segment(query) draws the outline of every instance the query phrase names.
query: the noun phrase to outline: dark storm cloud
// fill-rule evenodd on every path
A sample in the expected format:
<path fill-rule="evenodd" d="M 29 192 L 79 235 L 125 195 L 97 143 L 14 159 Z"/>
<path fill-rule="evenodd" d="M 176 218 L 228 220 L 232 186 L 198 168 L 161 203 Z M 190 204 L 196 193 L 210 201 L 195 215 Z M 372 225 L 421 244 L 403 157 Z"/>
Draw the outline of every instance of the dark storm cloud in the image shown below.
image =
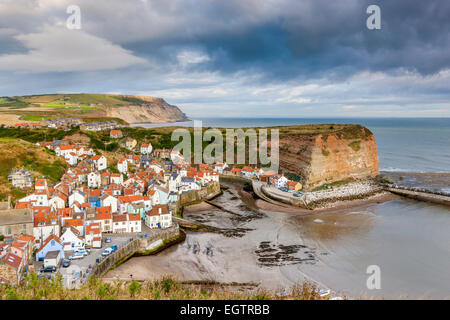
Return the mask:
<path fill-rule="evenodd" d="M 133 51 L 140 56 L 152 56 L 161 61 L 173 61 L 176 48 L 200 47 L 213 58 L 208 63 L 195 66 L 227 73 L 231 73 L 248 68 L 257 69 L 271 79 L 278 78 L 282 80 L 300 77 L 321 77 L 325 74 L 331 77 L 344 77 L 363 70 L 392 72 L 400 68 L 419 72 L 424 75 L 438 72 L 450 66 L 450 18 L 450 2 L 446 0 L 438 1 L 391 1 L 361 1 L 347 0 L 339 1 L 317 0 L 306 1 L 280 1 L 276 10 L 267 17 L 264 13 L 250 22 L 252 15 L 251 8 L 231 4 L 209 3 L 201 8 L 202 1 L 198 3 L 201 19 L 193 19 L 188 23 L 172 26 L 173 32 L 141 37 L 139 41 L 124 43 L 125 47 Z M 370 30 L 366 29 L 367 8 L 371 3 L 381 6 L 382 22 L 382 30 Z M 249 22 L 241 24 L 240 20 L 245 15 L 249 15 Z M 181 18 L 176 11 L 174 19 Z M 212 25 L 211 30 L 207 30 L 208 23 Z M 185 11 L 188 18 L 191 12 Z"/>
<path fill-rule="evenodd" d="M 427 103 L 429 110 L 448 108 L 450 55 L 450 2 L 446 0 L 276 0 L 189 1 L 185 0 L 0 0 L 0 95 L 28 93 L 63 92 L 120 92 L 162 95 L 177 103 L 190 103 L 193 111 L 196 106 L 209 104 L 223 107 L 225 103 L 243 103 L 249 108 L 266 104 L 268 109 L 272 106 L 297 106 L 298 110 L 315 108 L 332 113 L 338 109 L 363 112 L 362 106 L 392 106 L 396 104 L 417 109 L 419 104 Z M 73 4 L 79 5 L 82 13 L 82 30 L 68 31 L 65 27 L 66 7 Z M 373 4 L 381 6 L 382 30 L 367 30 L 367 7 Z"/>

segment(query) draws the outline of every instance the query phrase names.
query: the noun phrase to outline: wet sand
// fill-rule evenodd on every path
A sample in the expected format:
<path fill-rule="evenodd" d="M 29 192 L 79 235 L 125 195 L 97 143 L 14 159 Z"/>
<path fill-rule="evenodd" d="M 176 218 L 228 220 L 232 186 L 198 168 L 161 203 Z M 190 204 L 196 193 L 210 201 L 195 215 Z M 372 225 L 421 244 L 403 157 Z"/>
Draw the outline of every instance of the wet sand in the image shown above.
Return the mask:
<path fill-rule="evenodd" d="M 227 237 L 221 234 L 188 232 L 185 242 L 170 248 L 154 256 L 134 258 L 108 273 L 105 278 L 115 277 L 126 278 L 132 273 L 134 279 L 157 279 L 169 274 L 180 280 L 205 280 L 223 282 L 254 282 L 265 288 L 279 290 L 305 281 L 310 281 L 351 297 L 378 297 L 387 298 L 416 297 L 430 297 L 445 298 L 450 284 L 450 275 L 448 275 L 450 250 L 446 245 L 450 239 L 446 227 L 450 227 L 450 211 L 444 207 L 405 199 L 387 194 L 356 202 L 344 203 L 340 207 L 304 212 L 298 209 L 286 212 L 283 208 L 255 201 L 237 186 L 232 185 L 230 189 L 212 201 L 226 208 L 227 213 L 205 203 L 186 208 L 185 217 L 189 219 L 200 219 L 203 223 L 225 228 L 245 228 L 243 235 L 238 237 Z M 380 265 L 382 272 L 382 290 L 369 291 L 366 286 L 366 267 L 372 264 Z"/>

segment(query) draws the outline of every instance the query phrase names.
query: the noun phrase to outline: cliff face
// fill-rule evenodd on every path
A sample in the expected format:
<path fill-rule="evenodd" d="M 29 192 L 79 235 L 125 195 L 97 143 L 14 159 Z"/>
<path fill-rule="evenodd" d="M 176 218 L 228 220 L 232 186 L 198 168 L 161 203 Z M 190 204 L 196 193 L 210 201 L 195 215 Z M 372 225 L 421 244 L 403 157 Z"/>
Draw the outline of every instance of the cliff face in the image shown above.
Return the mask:
<path fill-rule="evenodd" d="M 169 104 L 164 100 L 160 98 L 133 96 L 136 98 L 146 101 L 146 103 L 137 105 L 131 105 L 119 107 L 111 107 L 106 109 L 106 116 L 111 117 L 120 118 L 129 123 L 141 123 L 145 122 L 158 123 L 182 121 L 187 120 L 186 115 L 177 107 Z"/>
<path fill-rule="evenodd" d="M 378 162 L 377 147 L 375 139 L 372 133 L 367 129 L 361 126 L 348 125 L 331 132 L 315 134 L 291 135 L 288 134 L 280 135 L 280 166 L 283 172 L 291 172 L 301 177 L 305 189 L 309 190 L 324 184 L 349 179 L 362 179 L 375 177 L 378 173 Z"/>

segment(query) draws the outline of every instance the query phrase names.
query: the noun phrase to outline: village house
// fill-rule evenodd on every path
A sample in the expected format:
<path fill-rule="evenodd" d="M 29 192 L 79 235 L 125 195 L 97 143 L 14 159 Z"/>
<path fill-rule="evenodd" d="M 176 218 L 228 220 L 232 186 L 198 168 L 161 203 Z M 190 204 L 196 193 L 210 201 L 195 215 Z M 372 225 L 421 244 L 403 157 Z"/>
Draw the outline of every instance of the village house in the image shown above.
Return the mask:
<path fill-rule="evenodd" d="M 70 152 L 69 154 L 65 156 L 65 160 L 68 164 L 72 166 L 76 166 L 78 162 L 78 155 L 74 152 Z"/>
<path fill-rule="evenodd" d="M 287 181 L 285 186 L 290 190 L 294 190 L 292 191 L 296 192 L 302 189 L 302 184 L 296 181 L 294 181 L 288 180 L 290 181 Z"/>
<path fill-rule="evenodd" d="M 124 138 L 119 144 L 127 149 L 131 151 L 136 147 L 137 143 L 137 142 L 134 138 L 128 137 Z"/>
<path fill-rule="evenodd" d="M 128 205 L 134 203 L 144 202 L 144 197 L 141 195 L 132 195 L 128 196 L 122 196 L 118 197 L 119 203 L 118 211 L 122 214 L 128 212 Z"/>
<path fill-rule="evenodd" d="M 61 260 L 64 259 L 64 254 L 62 257 L 60 251 L 49 251 L 45 256 L 43 262 L 44 260 L 43 266 L 44 268 L 49 267 L 58 267 L 60 263 Z"/>
<path fill-rule="evenodd" d="M 118 174 L 114 173 L 112 173 L 110 177 L 110 182 L 111 184 L 115 184 L 122 185 L 123 183 L 123 175 L 119 173 Z"/>
<path fill-rule="evenodd" d="M 220 174 L 223 174 L 224 169 L 225 169 L 229 166 L 225 163 L 216 163 L 214 167 L 214 171 Z"/>
<path fill-rule="evenodd" d="M 93 162 L 96 169 L 100 171 L 103 170 L 105 170 L 107 167 L 107 160 L 104 156 L 96 155 L 91 158 L 91 159 Z"/>
<path fill-rule="evenodd" d="M 125 175 L 128 171 L 128 161 L 125 159 L 121 159 L 123 160 L 119 160 L 117 164 L 117 169 L 118 169 L 120 173 L 125 173 Z"/>
<path fill-rule="evenodd" d="M 110 133 L 110 137 L 114 139 L 122 138 L 123 136 L 122 131 L 120 130 L 114 129 L 116 130 L 111 130 Z"/>
<path fill-rule="evenodd" d="M 153 153 L 155 157 L 162 159 L 169 159 L 170 157 L 171 150 L 169 149 L 155 149 Z"/>
<path fill-rule="evenodd" d="M 90 172 L 88 175 L 88 187 L 91 188 L 99 188 L 101 185 L 101 174 L 98 172 Z"/>
<path fill-rule="evenodd" d="M 59 218 L 54 210 L 50 207 L 33 207 L 33 221 L 34 219 L 33 235 L 36 239 L 36 243 L 41 243 L 47 238 L 51 235 L 60 236 L 60 223 Z"/>
<path fill-rule="evenodd" d="M 72 251 L 78 248 L 80 248 L 84 246 L 84 240 L 79 231 L 73 227 L 69 227 L 64 229 L 64 231 L 60 238 L 61 241 L 64 247 L 64 251 Z"/>
<path fill-rule="evenodd" d="M 178 192 L 178 190 L 181 184 L 181 177 L 177 172 L 173 172 L 170 176 L 169 180 L 168 181 L 168 186 L 169 192 Z"/>
<path fill-rule="evenodd" d="M 29 241 L 22 241 L 18 239 L 15 239 L 11 245 L 10 248 L 9 252 L 21 258 L 23 262 L 23 265 L 28 265 L 32 257 L 32 246 L 34 245 L 33 241 L 35 237 L 31 237 L 33 240 Z"/>
<path fill-rule="evenodd" d="M 231 174 L 237 176 L 241 176 L 241 173 L 242 169 L 238 168 L 234 168 L 231 170 Z"/>
<path fill-rule="evenodd" d="M 60 145 L 62 146 L 57 146 L 54 150 L 57 156 L 61 156 L 65 158 L 71 153 L 76 153 L 76 149 L 74 145 Z"/>
<path fill-rule="evenodd" d="M 100 223 L 91 223 L 86 226 L 86 228 L 85 241 L 87 246 L 94 248 L 101 248 L 102 246 L 102 235 L 101 230 Z"/>
<path fill-rule="evenodd" d="M 11 181 L 13 187 L 22 189 L 31 188 L 33 185 L 33 177 L 32 173 L 24 169 L 19 169 L 21 170 L 12 170 L 8 177 L 8 180 Z"/>
<path fill-rule="evenodd" d="M 271 170 L 266 170 L 268 171 L 262 171 L 264 172 L 259 175 L 259 180 L 262 182 L 268 183 L 269 182 L 271 177 L 277 174 L 275 171 Z"/>
<path fill-rule="evenodd" d="M 33 218 L 31 209 L 24 208 L 26 209 L 20 209 L 0 210 L 0 235 L 9 236 L 18 235 L 33 234 Z"/>
<path fill-rule="evenodd" d="M 48 191 L 48 187 L 47 180 L 45 179 L 37 179 L 35 183 L 35 191 Z"/>
<path fill-rule="evenodd" d="M 100 199 L 102 208 L 103 207 L 109 207 L 113 213 L 116 213 L 118 210 L 119 200 L 115 197 L 107 193 L 104 193 Z"/>
<path fill-rule="evenodd" d="M 179 189 L 180 193 L 184 192 L 188 192 L 194 190 L 200 190 L 201 188 L 201 187 L 200 183 L 197 182 L 194 177 L 189 177 L 185 176 L 187 177 L 182 177 L 181 180 Z"/>
<path fill-rule="evenodd" d="M 152 150 L 152 146 L 149 142 L 148 144 L 142 144 L 140 149 L 140 153 L 143 154 L 148 155 L 146 154 L 151 154 Z"/>
<path fill-rule="evenodd" d="M 45 258 L 48 252 L 55 251 L 59 251 L 61 257 L 64 257 L 64 247 L 60 239 L 60 238 L 55 235 L 49 235 L 51 236 L 47 237 L 41 246 L 36 252 L 36 260 L 39 261 L 44 261 Z"/>
<path fill-rule="evenodd" d="M 126 233 L 141 232 L 141 218 L 139 214 L 114 214 L 113 217 L 113 233 Z"/>
<path fill-rule="evenodd" d="M 151 210 L 146 213 L 146 215 L 144 219 L 146 225 L 150 228 L 167 228 L 171 226 L 172 226 L 172 216 L 167 205 L 155 205 Z"/>
<path fill-rule="evenodd" d="M 285 176 L 278 174 L 271 176 L 269 180 L 270 183 L 277 188 L 280 188 L 285 187 L 288 180 Z"/>
<path fill-rule="evenodd" d="M 20 283 L 23 278 L 23 274 L 24 266 L 20 257 L 15 255 L 11 253 L 7 253 L 3 258 L 0 258 L 0 284 L 3 283 L 12 285 L 16 285 Z"/>
<path fill-rule="evenodd" d="M 70 196 L 69 194 L 68 201 L 69 207 L 73 207 L 72 206 L 74 202 L 83 203 L 87 200 L 86 195 L 85 193 L 79 190 L 75 190 Z"/>
<path fill-rule="evenodd" d="M 85 227 L 85 222 L 84 213 L 82 212 L 73 212 L 72 218 L 70 219 L 65 219 L 63 224 L 62 225 L 63 228 L 68 228 L 72 227 L 76 229 L 82 237 L 83 235 L 84 237 Z"/>
<path fill-rule="evenodd" d="M 56 209 L 66 208 L 67 197 L 61 194 L 56 194 L 58 195 L 55 195 L 49 200 L 48 205 L 53 208 Z"/>

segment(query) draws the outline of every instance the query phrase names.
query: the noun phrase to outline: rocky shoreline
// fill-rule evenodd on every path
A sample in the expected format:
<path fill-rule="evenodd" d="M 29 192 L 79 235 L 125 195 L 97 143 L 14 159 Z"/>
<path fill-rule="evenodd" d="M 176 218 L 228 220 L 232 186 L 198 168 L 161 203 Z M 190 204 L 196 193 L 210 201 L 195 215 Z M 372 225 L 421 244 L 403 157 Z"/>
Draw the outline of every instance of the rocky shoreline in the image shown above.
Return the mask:
<path fill-rule="evenodd" d="M 345 185 L 324 190 L 304 193 L 303 200 L 308 209 L 331 207 L 337 202 L 344 201 L 349 201 L 363 199 L 367 199 L 380 193 L 383 193 L 383 187 L 372 180 L 366 180 L 364 181 L 353 182 Z"/>

